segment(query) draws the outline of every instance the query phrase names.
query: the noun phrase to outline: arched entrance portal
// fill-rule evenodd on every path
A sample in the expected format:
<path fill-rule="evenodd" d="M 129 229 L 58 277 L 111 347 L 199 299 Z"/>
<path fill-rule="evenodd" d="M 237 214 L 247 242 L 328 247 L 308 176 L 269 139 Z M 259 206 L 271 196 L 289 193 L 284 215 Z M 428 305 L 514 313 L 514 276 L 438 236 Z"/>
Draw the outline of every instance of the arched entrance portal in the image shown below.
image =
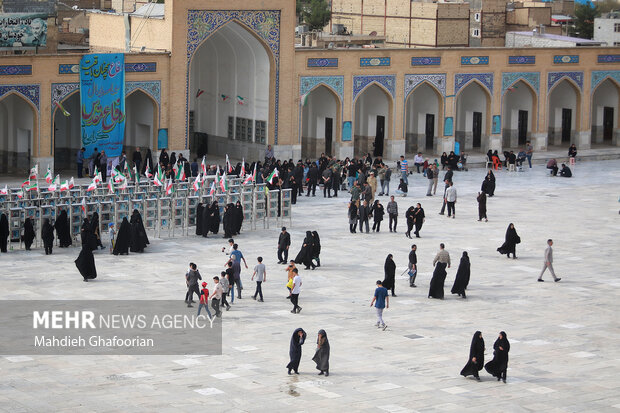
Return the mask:
<path fill-rule="evenodd" d="M 322 152 L 333 156 L 335 149 L 335 145 L 337 141 L 340 114 L 340 104 L 337 95 L 329 88 L 323 85 L 320 85 L 311 91 L 303 108 L 302 115 L 302 157 L 305 158 L 317 159 Z"/>
<path fill-rule="evenodd" d="M 148 95 L 141 90 L 137 89 L 126 97 L 125 104 L 126 119 L 125 128 L 124 149 L 129 160 L 136 148 L 140 146 L 141 150 L 151 149 L 155 147 L 154 143 L 158 126 L 158 121 L 157 106 L 154 100 Z"/>
<path fill-rule="evenodd" d="M 575 143 L 575 133 L 579 128 L 580 102 L 579 91 L 573 83 L 565 79 L 555 85 L 549 96 L 548 125 L 548 141 L 549 145 L 564 145 L 568 143 Z"/>
<path fill-rule="evenodd" d="M 383 156 L 385 145 L 385 139 L 391 137 L 392 107 L 392 102 L 389 93 L 375 83 L 373 83 L 360 93 L 355 102 L 354 151 L 356 156 L 362 155 L 369 152 L 376 156 Z"/>
<path fill-rule="evenodd" d="M 76 159 L 77 151 L 82 147 L 80 117 L 81 112 L 80 105 L 80 93 L 78 91 L 65 98 L 62 102 L 62 106 L 70 115 L 66 117 L 60 109 L 54 107 L 54 171 L 56 172 L 73 170 L 76 165 Z"/>
<path fill-rule="evenodd" d="M 456 142 L 459 142 L 461 150 L 485 150 L 488 145 L 488 138 L 490 134 L 490 118 L 489 114 L 490 102 L 491 97 L 487 90 L 474 80 L 460 91 L 457 98 L 456 122 L 455 135 Z"/>
<path fill-rule="evenodd" d="M 502 145 L 504 149 L 509 148 L 515 148 L 524 146 L 531 136 L 531 131 L 535 130 L 536 114 L 536 94 L 529 84 L 520 80 L 507 89 L 504 95 L 502 139 Z"/>
<path fill-rule="evenodd" d="M 263 43 L 241 24 L 232 21 L 216 31 L 201 44 L 192 58 L 190 70 L 190 116 L 189 120 L 190 142 L 190 151 L 194 154 L 208 153 L 222 155 L 226 153 L 234 153 L 236 157 L 244 157 L 248 159 L 257 159 L 262 155 L 268 134 L 267 126 L 270 118 L 270 72 L 272 65 L 271 59 Z"/>
<path fill-rule="evenodd" d="M 32 106 L 22 97 L 14 93 L 10 93 L 0 100 L 0 173 L 22 173 L 29 170 L 34 137 L 36 133 L 36 113 Z"/>
<path fill-rule="evenodd" d="M 434 154 L 437 148 L 437 141 L 439 120 L 443 117 L 440 104 L 441 100 L 441 96 L 435 88 L 424 82 L 415 88 L 407 98 L 405 119 L 406 125 L 406 153 L 411 154 L 419 152 L 424 152 L 428 154 Z"/>
<path fill-rule="evenodd" d="M 593 95 L 592 112 L 591 116 L 592 122 L 591 126 L 592 132 L 592 142 L 599 143 L 612 144 L 616 145 L 618 140 L 618 126 L 619 104 L 620 94 L 618 90 L 618 84 L 611 79 L 607 79 L 598 85 Z"/>

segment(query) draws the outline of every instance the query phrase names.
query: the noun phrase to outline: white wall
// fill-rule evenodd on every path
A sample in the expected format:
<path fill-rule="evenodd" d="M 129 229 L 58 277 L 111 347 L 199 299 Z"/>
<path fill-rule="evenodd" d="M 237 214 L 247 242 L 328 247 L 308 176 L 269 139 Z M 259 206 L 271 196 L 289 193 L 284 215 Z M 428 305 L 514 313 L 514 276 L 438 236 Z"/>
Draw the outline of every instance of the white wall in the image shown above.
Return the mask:
<path fill-rule="evenodd" d="M 482 112 L 482 135 L 488 135 L 489 133 L 486 126 L 487 124 L 487 95 L 482 87 L 475 82 L 472 82 L 461 90 L 457 98 L 456 125 L 455 130 L 461 132 L 472 132 L 473 126 L 473 112 Z"/>
<path fill-rule="evenodd" d="M 549 120 L 548 127 L 561 131 L 562 123 L 562 109 L 572 109 L 571 124 L 571 130 L 575 130 L 576 126 L 576 121 L 578 114 L 576 110 L 577 106 L 577 95 L 572 85 L 566 80 L 564 80 L 555 86 L 551 93 L 549 100 L 549 109 L 548 114 Z"/>
<path fill-rule="evenodd" d="M 439 100 L 435 91 L 428 85 L 424 83 L 416 88 L 409 97 L 406 108 L 406 134 L 425 134 L 426 126 L 426 114 L 435 114 L 435 137 L 438 133 L 439 107 Z"/>
<path fill-rule="evenodd" d="M 354 134 L 358 136 L 370 136 L 374 137 L 376 134 L 376 116 L 385 116 L 385 139 L 392 139 L 388 135 L 389 127 L 391 120 L 389 117 L 389 101 L 386 93 L 378 86 L 374 84 L 364 90 L 357 98 L 355 108 L 355 121 Z"/>
<path fill-rule="evenodd" d="M 611 80 L 607 79 L 597 87 L 593 97 L 592 116 L 593 125 L 599 126 L 603 126 L 603 114 L 605 106 L 614 108 L 614 128 L 618 128 L 618 105 L 619 99 L 618 88 Z"/>
<path fill-rule="evenodd" d="M 337 101 L 333 93 L 323 86 L 319 86 L 310 93 L 307 104 L 303 109 L 303 124 L 302 137 L 313 137 L 319 139 L 325 139 L 325 118 L 333 118 L 333 132 L 336 133 L 336 126 L 339 121 L 337 118 Z M 336 140 L 336 136 L 333 135 L 333 139 Z"/>
<path fill-rule="evenodd" d="M 614 46 L 620 44 L 620 32 L 615 32 L 614 27 L 615 22 L 620 24 L 620 19 L 616 19 L 594 18 L 594 40 L 596 41 L 605 42 L 607 46 Z"/>
<path fill-rule="evenodd" d="M 532 127 L 532 120 L 537 114 L 533 112 L 533 98 L 531 90 L 524 82 L 520 81 L 511 87 L 514 89 L 511 91 L 507 91 L 504 98 L 504 112 L 502 118 L 502 128 L 505 129 L 518 130 L 518 114 L 520 110 L 528 111 L 528 131 L 531 131 Z"/>
<path fill-rule="evenodd" d="M 28 134 L 31 140 L 34 133 L 34 114 L 32 109 L 29 104 L 24 101 L 24 99 L 13 94 L 0 101 L 0 105 L 4 108 L 3 112 L 7 119 L 5 128 L 0 128 L 1 133 L 0 138 L 0 150 L 12 152 L 27 152 L 31 142 L 18 142 L 18 136 L 23 138 L 24 133 Z"/>
<path fill-rule="evenodd" d="M 269 77 L 270 65 L 269 58 L 262 44 L 245 29 L 232 21 L 217 31 L 197 50 L 192 61 L 191 71 L 190 110 L 194 110 L 195 122 L 195 131 L 223 137 L 228 135 L 228 117 L 232 116 L 265 121 L 269 121 Z M 245 105 L 237 104 L 236 96 L 243 96 Z M 198 99 L 194 98 L 199 88 L 205 91 Z M 230 98 L 223 103 L 220 95 L 226 95 Z"/>
<path fill-rule="evenodd" d="M 144 92 L 137 90 L 127 97 L 125 102 L 126 118 L 124 146 L 134 147 L 139 146 L 142 148 L 153 148 L 155 121 L 155 107 L 153 102 Z"/>

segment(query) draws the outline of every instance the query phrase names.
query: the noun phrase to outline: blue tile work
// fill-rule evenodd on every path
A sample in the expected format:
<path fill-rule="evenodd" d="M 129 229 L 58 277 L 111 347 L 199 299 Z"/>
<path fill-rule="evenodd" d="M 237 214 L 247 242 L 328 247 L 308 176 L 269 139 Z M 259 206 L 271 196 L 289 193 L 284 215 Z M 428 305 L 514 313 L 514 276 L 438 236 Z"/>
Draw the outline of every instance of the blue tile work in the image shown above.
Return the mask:
<path fill-rule="evenodd" d="M 274 144 L 278 144 L 279 106 L 279 70 L 281 14 L 281 10 L 188 10 L 187 25 L 187 61 L 186 94 L 188 100 L 186 104 L 185 141 L 186 148 L 189 147 L 188 135 L 189 95 L 189 79 L 191 59 L 195 52 L 205 39 L 227 23 L 234 20 L 239 22 L 245 27 L 252 31 L 264 42 L 273 55 L 275 62 L 275 96 L 274 119 Z"/>
<path fill-rule="evenodd" d="M 440 92 L 443 97 L 446 93 L 446 74 L 405 74 L 404 91 L 404 97 L 405 101 L 406 101 L 410 93 L 419 85 L 424 82 L 427 82 L 436 87 Z"/>
<path fill-rule="evenodd" d="M 363 67 L 389 66 L 391 65 L 391 61 L 390 57 L 383 57 L 379 58 L 376 57 L 372 58 L 360 58 L 360 66 Z"/>
<path fill-rule="evenodd" d="M 462 56 L 461 59 L 461 65 L 488 65 L 489 63 L 489 57 L 487 56 Z"/>
<path fill-rule="evenodd" d="M 151 96 L 157 103 L 159 107 L 161 104 L 161 81 L 125 81 L 125 95 L 127 96 L 135 90 L 139 89 Z"/>
<path fill-rule="evenodd" d="M 376 83 L 382 85 L 390 93 L 393 98 L 395 94 L 396 76 L 394 75 L 373 75 L 369 76 L 353 76 L 353 102 L 358 94 L 368 86 L 372 83 Z"/>
<path fill-rule="evenodd" d="M 556 64 L 574 64 L 579 63 L 579 55 L 555 55 L 553 59 L 553 63 Z"/>
<path fill-rule="evenodd" d="M 493 90 L 494 77 L 493 73 L 472 73 L 468 74 L 455 74 L 455 83 L 454 94 L 456 95 L 463 86 L 467 85 L 471 81 L 475 79 L 487 88 L 492 96 Z"/>
<path fill-rule="evenodd" d="M 307 61 L 307 67 L 311 68 L 314 67 L 322 68 L 325 67 L 338 67 L 338 58 L 308 58 Z"/>
<path fill-rule="evenodd" d="M 616 54 L 612 55 L 598 55 L 598 59 L 597 62 L 600 63 L 619 63 L 620 61 L 620 54 Z"/>
<path fill-rule="evenodd" d="M 156 72 L 157 70 L 157 63 L 155 62 L 146 62 L 142 63 L 125 63 L 125 71 L 128 72 Z"/>
<path fill-rule="evenodd" d="M 79 64 L 75 63 L 77 64 L 59 64 L 58 74 L 79 74 Z"/>
<path fill-rule="evenodd" d="M 300 78 L 300 97 L 306 94 L 312 90 L 317 86 L 321 84 L 328 86 L 330 88 L 342 99 L 344 94 L 344 76 L 305 76 Z"/>
<path fill-rule="evenodd" d="M 564 78 L 568 78 L 574 81 L 578 86 L 581 91 L 583 89 L 583 85 L 584 73 L 582 72 L 548 72 L 547 91 L 548 91 L 557 83 Z"/>
<path fill-rule="evenodd" d="M 0 76 L 21 75 L 32 75 L 32 65 L 0 65 Z"/>
<path fill-rule="evenodd" d="M 40 105 L 40 84 L 32 84 L 30 85 L 0 85 L 0 98 L 1 98 L 10 93 L 15 93 L 23 97 L 34 104 L 38 112 Z"/>
<path fill-rule="evenodd" d="M 412 57 L 411 60 L 411 66 L 434 66 L 441 65 L 441 57 Z"/>
<path fill-rule="evenodd" d="M 535 64 L 536 60 L 535 56 L 509 56 L 509 64 Z"/>
<path fill-rule="evenodd" d="M 520 80 L 527 82 L 536 92 L 538 95 L 540 87 L 540 72 L 512 72 L 508 73 L 504 72 L 502 75 L 502 96 L 506 91 L 506 90 L 516 83 Z"/>
<path fill-rule="evenodd" d="M 620 71 L 593 71 L 591 81 L 591 93 L 595 93 L 594 92 L 597 86 L 607 78 L 611 78 L 620 84 Z"/>

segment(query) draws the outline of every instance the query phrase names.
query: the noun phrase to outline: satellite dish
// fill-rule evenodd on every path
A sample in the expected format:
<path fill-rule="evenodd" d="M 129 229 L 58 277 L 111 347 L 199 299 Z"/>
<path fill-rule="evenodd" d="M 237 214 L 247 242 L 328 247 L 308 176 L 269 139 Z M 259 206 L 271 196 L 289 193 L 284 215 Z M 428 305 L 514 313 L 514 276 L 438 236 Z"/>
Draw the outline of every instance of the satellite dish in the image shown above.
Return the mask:
<path fill-rule="evenodd" d="M 373 31 L 368 35 L 373 36 L 377 36 L 377 32 L 375 31 Z"/>

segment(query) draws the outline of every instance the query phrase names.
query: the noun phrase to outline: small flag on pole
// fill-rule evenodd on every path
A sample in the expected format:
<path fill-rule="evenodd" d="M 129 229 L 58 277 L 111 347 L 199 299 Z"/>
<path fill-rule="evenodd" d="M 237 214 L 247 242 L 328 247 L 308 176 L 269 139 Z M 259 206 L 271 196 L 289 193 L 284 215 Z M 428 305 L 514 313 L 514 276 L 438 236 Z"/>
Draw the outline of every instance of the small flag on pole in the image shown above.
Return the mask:
<path fill-rule="evenodd" d="M 220 97 L 223 102 L 226 102 L 230 97 L 230 96 L 223 94 L 221 94 Z"/>
<path fill-rule="evenodd" d="M 70 114 L 63 106 L 60 102 L 55 102 L 56 107 L 60 110 L 65 117 L 69 117 L 70 115 Z"/>
<path fill-rule="evenodd" d="M 245 98 L 241 96 L 237 96 L 236 99 L 237 97 L 237 103 L 240 105 L 244 105 Z"/>
<path fill-rule="evenodd" d="M 226 164 L 228 171 L 228 173 L 231 173 L 232 171 L 232 167 L 230 163 L 228 155 L 226 153 Z"/>
<path fill-rule="evenodd" d="M 204 90 L 200 89 L 198 89 L 195 97 L 197 100 L 204 92 Z"/>
<path fill-rule="evenodd" d="M 184 170 L 184 166 L 182 163 L 177 169 L 176 176 L 175 174 L 175 179 L 178 181 L 185 181 L 186 177 Z"/>
<path fill-rule="evenodd" d="M 209 195 L 211 196 L 215 193 L 216 189 L 215 181 L 213 181 L 210 189 Z"/>
<path fill-rule="evenodd" d="M 248 175 L 248 176 L 243 183 L 244 185 L 249 183 L 250 182 L 255 182 L 256 176 L 256 164 L 255 162 L 254 170 L 252 175 Z"/>
<path fill-rule="evenodd" d="M 0 189 L 0 195 L 8 195 L 8 188 L 6 184 L 5 183 L 5 187 L 2 189 Z"/>
<path fill-rule="evenodd" d="M 86 215 L 87 206 L 86 199 L 84 196 L 81 202 L 81 209 L 84 215 Z"/>
<path fill-rule="evenodd" d="M 66 180 L 60 185 L 60 191 L 68 191 L 69 189 L 69 182 L 70 181 Z"/>
<path fill-rule="evenodd" d="M 278 172 L 277 168 L 274 168 L 274 169 L 267 178 L 266 180 L 271 184 L 273 184 L 273 180 L 274 178 L 279 176 L 279 172 Z"/>
<path fill-rule="evenodd" d="M 199 192 L 200 189 L 202 185 L 201 174 L 198 174 L 193 183 L 192 188 L 195 192 Z"/>
<path fill-rule="evenodd" d="M 74 179 L 72 176 L 69 182 L 69 189 L 73 189 L 75 185 L 74 183 Z"/>
<path fill-rule="evenodd" d="M 55 179 L 52 182 L 48 189 L 49 192 L 53 192 L 57 191 L 60 185 L 60 178 L 58 174 Z"/>
<path fill-rule="evenodd" d="M 166 185 L 166 192 L 165 190 L 166 195 L 170 195 L 173 191 L 173 184 L 171 178 L 169 178 Z"/>
<path fill-rule="evenodd" d="M 121 181 L 121 185 L 117 188 L 121 190 L 127 189 L 127 180 L 126 178 Z"/>
<path fill-rule="evenodd" d="M 38 171 L 38 164 L 34 164 L 36 165 L 32 168 L 31 168 L 29 177 L 32 181 L 32 179 L 37 179 Z"/>
<path fill-rule="evenodd" d="M 20 189 L 20 190 L 16 192 L 16 197 L 17 195 L 18 199 L 22 199 L 24 195 L 24 194 L 23 190 Z"/>
<path fill-rule="evenodd" d="M 205 175 L 207 174 L 207 167 L 206 160 L 206 156 L 203 156 L 202 162 L 201 164 L 202 170 L 202 174 Z"/>
<path fill-rule="evenodd" d="M 49 165 L 47 167 L 46 175 L 45 173 L 44 178 L 47 184 L 51 184 L 53 177 L 52 179 L 52 174 Z"/>
<path fill-rule="evenodd" d="M 135 164 L 133 168 L 134 172 L 135 183 L 139 184 L 140 180 L 140 175 L 136 165 Z"/>
<path fill-rule="evenodd" d="M 243 178 L 245 175 L 245 162 L 243 157 L 242 160 L 240 175 L 240 178 Z"/>
<path fill-rule="evenodd" d="M 226 192 L 228 188 L 228 186 L 226 178 L 226 171 L 224 171 L 224 174 L 220 180 L 219 184 L 222 191 L 222 192 Z"/>
<path fill-rule="evenodd" d="M 114 186 L 113 181 L 111 178 L 109 181 L 108 179 L 108 189 L 110 194 L 115 194 L 115 190 Z"/>
<path fill-rule="evenodd" d="M 87 192 L 91 192 L 95 190 L 97 187 L 97 183 L 93 178 L 93 180 L 89 185 L 86 190 Z"/>
<path fill-rule="evenodd" d="M 26 186 L 25 190 L 28 192 L 32 190 L 38 190 L 38 185 L 37 181 L 30 181 L 28 185 Z"/>
<path fill-rule="evenodd" d="M 25 180 L 21 185 L 21 189 L 22 188 L 26 187 L 30 185 L 30 179 Z"/>

